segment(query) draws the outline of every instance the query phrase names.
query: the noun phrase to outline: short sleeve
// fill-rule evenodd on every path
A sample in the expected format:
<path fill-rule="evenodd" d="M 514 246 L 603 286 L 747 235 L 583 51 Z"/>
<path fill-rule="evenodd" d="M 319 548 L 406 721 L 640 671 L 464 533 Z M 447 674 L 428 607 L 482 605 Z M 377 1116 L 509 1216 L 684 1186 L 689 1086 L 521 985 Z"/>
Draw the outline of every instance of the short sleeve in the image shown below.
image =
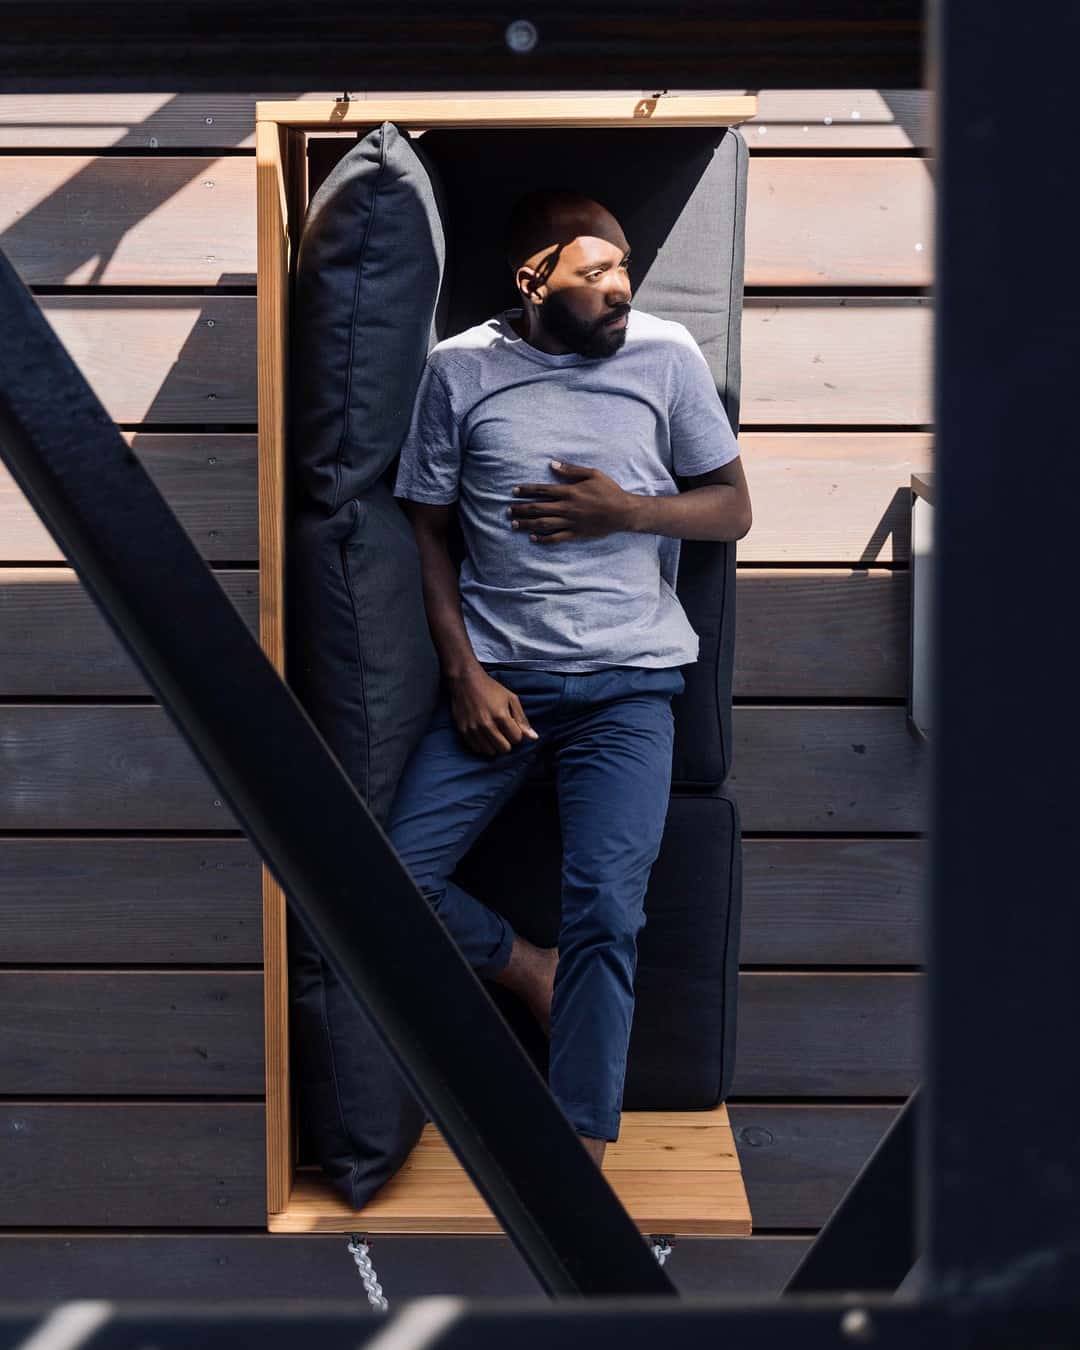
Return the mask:
<path fill-rule="evenodd" d="M 708 363 L 688 331 L 685 342 L 678 344 L 679 366 L 674 383 L 676 391 L 669 415 L 669 427 L 673 474 L 682 477 L 689 477 L 709 472 L 731 461 L 739 455 L 740 449 L 719 395 Z"/>
<path fill-rule="evenodd" d="M 421 375 L 408 430 L 402 443 L 393 496 L 430 504 L 450 504 L 457 499 L 461 461 L 460 434 L 445 381 L 429 358 Z"/>

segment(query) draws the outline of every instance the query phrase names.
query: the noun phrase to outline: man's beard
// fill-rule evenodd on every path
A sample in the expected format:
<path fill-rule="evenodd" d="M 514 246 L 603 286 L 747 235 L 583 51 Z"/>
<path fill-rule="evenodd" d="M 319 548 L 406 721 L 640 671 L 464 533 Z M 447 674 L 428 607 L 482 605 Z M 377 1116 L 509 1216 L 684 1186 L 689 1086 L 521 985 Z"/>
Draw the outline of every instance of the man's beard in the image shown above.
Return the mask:
<path fill-rule="evenodd" d="M 604 357 L 612 355 L 624 345 L 627 333 L 627 327 L 613 327 L 610 322 L 583 322 L 569 308 L 558 291 L 553 291 L 545 297 L 538 316 L 547 333 L 572 351 L 587 357 Z M 629 315 L 629 306 L 619 308 L 604 317 L 609 320 L 621 314 Z"/>

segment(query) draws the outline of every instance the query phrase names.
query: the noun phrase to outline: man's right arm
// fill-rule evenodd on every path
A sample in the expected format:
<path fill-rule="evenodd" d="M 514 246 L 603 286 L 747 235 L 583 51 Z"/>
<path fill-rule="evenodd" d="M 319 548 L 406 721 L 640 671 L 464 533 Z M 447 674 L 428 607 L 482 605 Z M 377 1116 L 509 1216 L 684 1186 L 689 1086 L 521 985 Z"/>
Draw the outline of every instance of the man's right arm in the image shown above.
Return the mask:
<path fill-rule="evenodd" d="M 429 627 L 450 695 L 455 723 L 471 749 L 490 755 L 511 750 L 525 736 L 537 739 L 515 694 L 488 675 L 475 656 L 462 618 L 458 573 L 447 543 L 452 505 L 437 505 L 402 499 L 402 505 L 412 525 L 420 556 L 423 596 Z"/>

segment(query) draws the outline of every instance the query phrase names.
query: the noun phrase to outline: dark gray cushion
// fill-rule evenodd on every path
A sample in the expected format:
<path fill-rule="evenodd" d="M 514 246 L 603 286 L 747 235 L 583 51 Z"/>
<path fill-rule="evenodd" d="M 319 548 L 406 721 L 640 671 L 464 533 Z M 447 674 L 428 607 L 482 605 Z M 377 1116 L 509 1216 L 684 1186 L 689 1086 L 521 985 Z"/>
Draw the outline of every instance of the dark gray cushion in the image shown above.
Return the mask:
<path fill-rule="evenodd" d="M 702 348 L 734 431 L 739 427 L 740 351 L 748 151 L 736 128 L 644 128 L 431 130 L 419 138 L 444 185 L 448 221 L 445 323 L 438 336 L 456 333 L 518 302 L 501 244 L 506 218 L 518 195 L 533 188 L 564 187 L 578 190 L 609 206 L 621 223 L 633 250 L 630 268 L 635 304 L 645 311 L 683 323 Z M 676 736 L 673 763 L 675 782 L 708 785 L 722 783 L 731 765 L 731 705 L 735 599 L 735 544 L 684 541 L 676 590 L 700 639 L 699 661 L 683 668 L 687 690 L 675 700 Z"/>
<path fill-rule="evenodd" d="M 674 794 L 670 801 L 661 849 L 651 871 L 645 906 L 646 923 L 639 936 L 635 1015 L 628 1057 L 624 1108 L 630 1110 L 702 1109 L 715 1106 L 729 1091 L 734 1070 L 741 893 L 741 835 L 736 802 L 720 792 Z M 554 788 L 536 774 L 488 827 L 458 865 L 455 879 L 509 919 L 515 930 L 542 947 L 556 945 L 560 918 L 561 834 Z M 487 988 L 541 1070 L 546 1071 L 546 1039 L 532 1015 L 498 985 Z"/>
<path fill-rule="evenodd" d="M 438 328 L 437 309 L 446 251 L 436 178 L 429 172 L 421 145 L 392 122 L 385 122 L 363 137 L 333 168 L 309 201 L 299 248 L 293 308 L 291 375 L 294 486 L 311 502 L 330 513 L 377 481 L 396 455 L 408 424 L 420 372 Z"/>
<path fill-rule="evenodd" d="M 417 550 L 411 528 L 387 485 L 409 417 L 422 365 L 431 344 L 443 270 L 443 232 L 435 208 L 438 190 L 406 134 L 385 122 L 355 145 L 322 183 L 309 207 L 299 253 L 293 328 L 290 447 L 293 492 L 288 537 L 288 680 L 378 821 L 385 821 L 404 762 L 427 722 L 438 690 L 438 663 L 424 612 Z M 427 1116 L 368 1021 L 301 927 L 290 918 L 288 935 L 292 1061 L 300 1127 L 314 1158 L 348 1204 L 358 1209 L 395 1173 L 416 1142 Z M 363 860 L 358 858 L 357 887 L 365 885 Z"/>

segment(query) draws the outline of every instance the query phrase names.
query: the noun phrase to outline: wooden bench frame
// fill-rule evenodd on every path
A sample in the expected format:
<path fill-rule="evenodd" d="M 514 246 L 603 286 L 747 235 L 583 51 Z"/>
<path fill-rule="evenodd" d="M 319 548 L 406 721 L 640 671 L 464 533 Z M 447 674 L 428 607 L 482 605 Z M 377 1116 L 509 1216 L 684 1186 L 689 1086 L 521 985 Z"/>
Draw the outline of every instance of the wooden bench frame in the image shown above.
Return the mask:
<path fill-rule="evenodd" d="M 308 133 L 355 132 L 391 120 L 414 131 L 429 127 L 684 127 L 734 125 L 756 116 L 756 96 L 569 95 L 474 98 L 379 96 L 364 100 L 267 102 L 256 104 L 258 409 L 260 589 L 260 643 L 278 671 L 284 674 L 285 474 L 290 273 L 308 196 L 306 143 Z M 262 874 L 265 1000 L 267 1227 L 279 1232 L 460 1233 L 499 1233 L 499 1225 L 450 1150 L 430 1123 L 403 1168 L 362 1211 L 350 1211 L 316 1175 L 297 1174 L 290 1091 L 286 904 L 280 887 L 265 867 Z M 745 1235 L 750 1233 L 750 1214 L 726 1108 L 722 1104 L 711 1112 L 625 1112 L 619 1141 L 608 1147 L 603 1171 L 641 1229 L 672 1235 Z"/>

